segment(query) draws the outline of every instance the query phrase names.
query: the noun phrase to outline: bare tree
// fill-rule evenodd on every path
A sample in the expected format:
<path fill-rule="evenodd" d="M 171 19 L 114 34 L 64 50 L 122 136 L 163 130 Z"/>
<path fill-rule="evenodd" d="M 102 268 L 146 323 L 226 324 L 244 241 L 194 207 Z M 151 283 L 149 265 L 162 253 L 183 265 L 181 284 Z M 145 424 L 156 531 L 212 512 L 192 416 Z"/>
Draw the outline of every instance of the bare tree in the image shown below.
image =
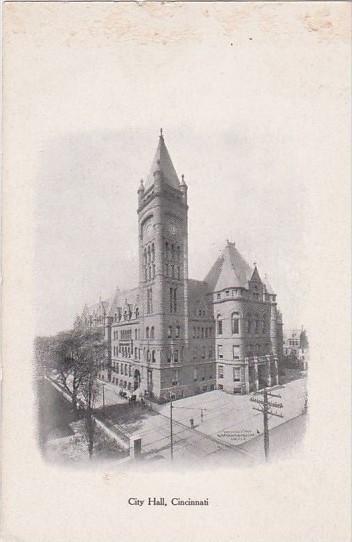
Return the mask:
<path fill-rule="evenodd" d="M 97 376 L 100 365 L 104 362 L 106 354 L 107 346 L 100 335 L 92 333 L 89 334 L 85 333 L 85 341 L 83 349 L 86 362 L 86 372 L 82 382 L 81 391 L 84 401 L 85 411 L 85 429 L 88 446 L 89 457 L 91 458 L 93 454 L 94 444 L 96 429 L 96 424 L 94 416 L 94 411 L 96 400 L 99 395 L 99 391 L 97 381 Z"/>

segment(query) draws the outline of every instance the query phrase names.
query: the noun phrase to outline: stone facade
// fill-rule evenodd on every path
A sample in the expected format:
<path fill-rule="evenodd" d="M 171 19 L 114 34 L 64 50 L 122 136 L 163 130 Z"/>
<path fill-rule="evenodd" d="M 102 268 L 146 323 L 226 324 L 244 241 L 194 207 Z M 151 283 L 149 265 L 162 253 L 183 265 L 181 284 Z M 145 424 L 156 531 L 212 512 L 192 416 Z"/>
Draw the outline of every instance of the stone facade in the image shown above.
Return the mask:
<path fill-rule="evenodd" d="M 230 393 L 247 393 L 260 387 L 278 382 L 278 365 L 282 352 L 282 319 L 277 309 L 276 296 L 266 280 L 262 280 L 256 266 L 252 269 L 244 260 L 233 243 L 228 242 L 203 282 L 188 278 L 188 221 L 187 186 L 182 175 L 180 181 L 174 168 L 161 133 L 150 173 L 145 182 L 141 181 L 138 191 L 139 286 L 126 292 L 117 289 L 111 301 L 101 301 L 93 307 L 85 307 L 81 316 L 76 318 L 75 325 L 102 327 L 109 347 L 106 366 L 101 371 L 101 377 L 124 389 L 160 400 L 183 397 L 218 388 Z"/>

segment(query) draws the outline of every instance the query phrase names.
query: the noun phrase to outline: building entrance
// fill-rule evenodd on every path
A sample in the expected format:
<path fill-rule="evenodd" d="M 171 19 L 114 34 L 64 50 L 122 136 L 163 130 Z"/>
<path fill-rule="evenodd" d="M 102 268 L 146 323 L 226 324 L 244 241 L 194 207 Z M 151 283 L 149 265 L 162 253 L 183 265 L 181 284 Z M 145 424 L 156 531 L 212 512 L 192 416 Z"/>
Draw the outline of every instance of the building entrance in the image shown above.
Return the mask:
<path fill-rule="evenodd" d="M 134 390 L 138 389 L 140 386 L 141 379 L 140 372 L 139 370 L 135 370 L 134 375 Z"/>

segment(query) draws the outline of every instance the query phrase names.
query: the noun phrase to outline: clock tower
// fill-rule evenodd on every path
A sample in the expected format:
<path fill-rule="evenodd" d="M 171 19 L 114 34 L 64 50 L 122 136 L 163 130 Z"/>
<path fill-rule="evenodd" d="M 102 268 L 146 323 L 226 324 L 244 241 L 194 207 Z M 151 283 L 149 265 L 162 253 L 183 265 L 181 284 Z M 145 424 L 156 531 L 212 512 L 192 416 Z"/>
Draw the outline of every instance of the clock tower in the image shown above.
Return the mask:
<path fill-rule="evenodd" d="M 161 129 L 158 145 L 150 171 L 145 183 L 141 181 L 138 191 L 139 267 L 139 285 L 141 297 L 141 344 L 143 351 L 144 378 L 147 391 L 158 397 L 169 399 L 173 395 L 179 397 L 182 389 L 182 368 L 187 357 L 188 335 L 188 265 L 187 186 L 182 175 L 180 181 L 170 158 Z"/>

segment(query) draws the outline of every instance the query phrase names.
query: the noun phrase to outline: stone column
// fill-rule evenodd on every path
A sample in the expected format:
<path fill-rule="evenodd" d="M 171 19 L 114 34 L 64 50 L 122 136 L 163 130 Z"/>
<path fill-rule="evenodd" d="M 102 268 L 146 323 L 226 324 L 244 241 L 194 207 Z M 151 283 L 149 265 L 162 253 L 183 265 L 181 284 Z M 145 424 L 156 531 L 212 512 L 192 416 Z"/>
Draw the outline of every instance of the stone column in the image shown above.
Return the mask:
<path fill-rule="evenodd" d="M 254 359 L 254 378 L 255 390 L 258 391 L 259 389 L 259 383 L 258 366 L 258 359 L 256 356 Z"/>
<path fill-rule="evenodd" d="M 279 377 L 278 362 L 278 358 L 276 357 L 274 357 L 275 371 L 275 384 L 278 385 L 279 383 Z"/>
<path fill-rule="evenodd" d="M 245 358 L 244 363 L 242 374 L 243 378 L 241 378 L 242 382 L 241 381 L 242 387 L 242 393 L 244 394 L 248 394 L 249 392 L 249 358 Z"/>
<path fill-rule="evenodd" d="M 266 362 L 267 383 L 268 388 L 269 387 L 272 385 L 271 376 L 271 356 L 269 355 L 267 356 L 266 357 L 267 361 Z"/>

